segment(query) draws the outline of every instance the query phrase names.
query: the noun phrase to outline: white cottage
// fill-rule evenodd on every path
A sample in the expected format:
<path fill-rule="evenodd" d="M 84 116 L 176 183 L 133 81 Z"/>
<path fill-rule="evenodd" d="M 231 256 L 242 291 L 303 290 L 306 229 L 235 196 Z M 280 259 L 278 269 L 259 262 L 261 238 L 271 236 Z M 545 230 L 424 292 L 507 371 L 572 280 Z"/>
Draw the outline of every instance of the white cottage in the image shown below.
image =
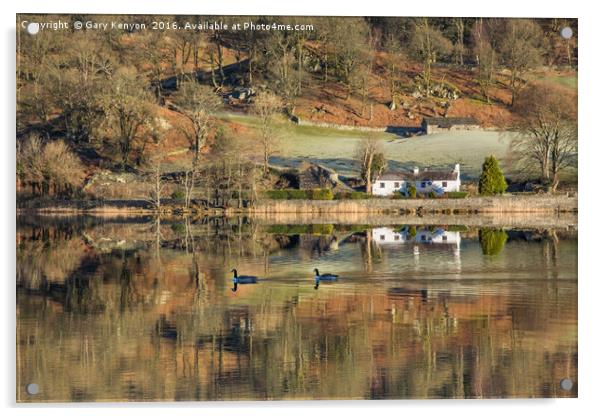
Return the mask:
<path fill-rule="evenodd" d="M 409 184 L 414 184 L 417 193 L 425 193 L 434 192 L 439 195 L 449 192 L 456 192 L 460 190 L 461 181 L 460 176 L 460 165 L 456 164 L 453 170 L 449 171 L 441 171 L 427 170 L 421 171 L 416 167 L 412 173 L 400 172 L 386 172 L 379 176 L 372 185 L 372 194 L 380 196 L 389 196 L 396 192 L 400 192 L 407 195 Z"/>

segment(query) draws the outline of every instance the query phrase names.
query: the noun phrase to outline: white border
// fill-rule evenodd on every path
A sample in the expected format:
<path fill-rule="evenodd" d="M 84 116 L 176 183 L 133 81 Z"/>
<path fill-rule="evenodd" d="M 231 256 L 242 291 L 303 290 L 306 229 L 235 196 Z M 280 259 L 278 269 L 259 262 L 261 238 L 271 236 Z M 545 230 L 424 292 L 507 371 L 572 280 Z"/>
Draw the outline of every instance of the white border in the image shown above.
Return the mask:
<path fill-rule="evenodd" d="M 596 203 L 601 201 L 600 171 L 601 157 L 600 112 L 602 108 L 600 42 L 601 16 L 595 13 L 594 2 L 545 1 L 538 4 L 531 4 L 524 0 L 506 0 L 498 2 L 440 1 L 401 1 L 371 0 L 361 2 L 314 0 L 287 2 L 272 0 L 231 0 L 227 1 L 171 0 L 155 4 L 152 0 L 105 0 L 98 2 L 77 2 L 66 0 L 43 1 L 22 0 L 17 3 L 4 1 L 2 8 L 2 56 L 4 60 L 1 80 L 4 93 L 1 113 L 4 132 L 0 154 L 2 158 L 2 246 L 0 251 L 5 272 L 2 276 L 2 325 L 0 393 L 3 405 L 10 408 L 7 413 L 43 414 L 81 414 L 92 415 L 124 411 L 164 416 L 165 412 L 191 414 L 229 414 L 240 411 L 246 415 L 328 413 L 340 409 L 351 415 L 363 414 L 370 410 L 399 413 L 406 412 L 468 415 L 472 414 L 505 415 L 511 412 L 544 412 L 551 415 L 588 414 L 600 404 L 600 355 L 602 351 L 599 296 L 602 292 L 602 278 L 598 269 L 600 220 Z M 136 404 L 125 408 L 121 405 L 50 406 L 15 406 L 15 364 L 14 360 L 15 296 L 14 292 L 15 260 L 15 183 L 14 179 L 15 87 L 15 13 L 97 13 L 182 14 L 313 15 L 385 15 L 551 17 L 579 17 L 579 77 L 580 177 L 579 296 L 579 399 L 551 400 L 410 401 L 298 402 L 202 403 Z"/>

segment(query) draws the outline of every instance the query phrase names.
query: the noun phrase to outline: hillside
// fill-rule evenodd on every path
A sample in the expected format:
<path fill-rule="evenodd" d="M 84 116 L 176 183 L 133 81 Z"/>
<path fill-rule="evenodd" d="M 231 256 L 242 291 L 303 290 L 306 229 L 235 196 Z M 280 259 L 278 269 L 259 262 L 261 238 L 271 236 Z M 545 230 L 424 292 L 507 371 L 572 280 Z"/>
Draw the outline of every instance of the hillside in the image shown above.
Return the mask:
<path fill-rule="evenodd" d="M 464 179 L 476 179 L 485 156 L 496 155 L 510 179 L 516 173 L 543 181 L 576 173 L 577 21 L 568 19 L 345 18 L 313 17 L 311 31 L 238 32 L 234 31 L 116 31 L 109 36 L 93 30 L 47 32 L 19 37 L 17 57 L 17 164 L 18 190 L 27 189 L 31 196 L 73 196 L 90 187 L 98 173 L 115 179 L 115 188 L 102 193 L 102 197 L 129 197 L 149 194 L 153 175 L 163 172 L 181 185 L 184 172 L 198 172 L 197 185 L 217 193 L 234 194 L 234 189 L 224 191 L 224 176 L 228 186 L 241 186 L 256 197 L 258 189 L 271 189 L 280 180 L 269 173 L 297 167 L 302 161 L 321 164 L 344 176 L 359 176 L 358 148 L 376 137 L 377 154 L 393 169 L 461 164 Z M 539 155 L 509 154 L 510 130 L 529 131 L 524 121 L 537 118 L 529 108 L 543 97 L 546 108 L 538 109 L 569 123 L 562 165 L 563 172 L 543 172 L 533 161 L 542 160 Z M 483 129 L 423 135 L 416 129 L 425 117 L 471 117 Z M 575 27 L 574 39 L 561 39 L 557 33 L 562 24 Z M 133 20 L 152 21 L 152 16 L 131 16 Z M 96 21 L 111 21 L 112 16 L 95 16 Z M 297 18 L 269 18 L 285 22 L 297 22 Z M 128 183 L 120 174 L 136 176 L 136 180 Z M 159 181 L 155 180 L 155 193 L 162 190 Z"/>

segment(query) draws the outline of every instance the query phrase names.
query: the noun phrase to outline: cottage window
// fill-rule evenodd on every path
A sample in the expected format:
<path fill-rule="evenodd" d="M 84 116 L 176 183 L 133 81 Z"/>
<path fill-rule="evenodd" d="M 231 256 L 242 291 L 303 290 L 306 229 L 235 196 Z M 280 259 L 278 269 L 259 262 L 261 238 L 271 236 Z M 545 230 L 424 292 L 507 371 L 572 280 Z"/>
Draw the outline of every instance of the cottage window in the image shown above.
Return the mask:
<path fill-rule="evenodd" d="M 400 187 L 400 183 L 398 182 L 394 182 L 394 186 L 395 188 L 399 188 Z"/>
<path fill-rule="evenodd" d="M 422 235 L 421 238 L 422 241 L 426 241 L 426 236 L 424 235 Z"/>
<path fill-rule="evenodd" d="M 395 235 L 394 238 L 395 241 L 398 241 L 399 239 L 399 235 Z"/>
<path fill-rule="evenodd" d="M 426 182 L 422 182 L 421 185 L 422 188 L 426 188 L 427 184 L 426 186 Z"/>
<path fill-rule="evenodd" d="M 447 182 L 445 181 L 442 182 L 442 187 L 445 188 L 447 187 Z"/>
<path fill-rule="evenodd" d="M 447 236 L 445 235 L 442 236 L 442 241 L 447 241 Z"/>
<path fill-rule="evenodd" d="M 380 240 L 385 240 L 385 235 L 380 235 Z"/>
<path fill-rule="evenodd" d="M 385 182 L 380 182 L 380 188 L 385 188 Z"/>

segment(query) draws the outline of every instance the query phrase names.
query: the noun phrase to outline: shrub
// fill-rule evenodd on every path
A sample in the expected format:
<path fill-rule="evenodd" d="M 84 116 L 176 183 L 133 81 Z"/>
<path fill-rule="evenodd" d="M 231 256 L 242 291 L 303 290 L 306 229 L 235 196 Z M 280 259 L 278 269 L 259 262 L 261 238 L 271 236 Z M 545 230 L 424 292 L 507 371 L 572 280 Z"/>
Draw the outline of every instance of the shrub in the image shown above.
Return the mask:
<path fill-rule="evenodd" d="M 394 200 L 400 199 L 404 199 L 405 197 L 405 195 L 400 192 L 396 192 L 392 194 L 391 199 L 396 199 Z"/>
<path fill-rule="evenodd" d="M 46 142 L 36 136 L 32 136 L 24 142 L 18 141 L 16 166 L 19 179 L 32 186 L 32 195 L 37 188 L 41 194 L 48 195 L 53 190 L 56 195 L 71 196 L 82 186 L 85 175 L 85 169 L 80 159 L 63 140 Z"/>
<path fill-rule="evenodd" d="M 315 189 L 311 190 L 311 199 L 314 200 L 330 200 L 334 199 L 334 195 L 330 189 Z"/>
<path fill-rule="evenodd" d="M 186 196 L 184 191 L 179 189 L 172 192 L 171 197 L 174 200 L 178 202 L 182 202 L 184 201 Z"/>
<path fill-rule="evenodd" d="M 453 191 L 447 193 L 446 196 L 451 199 L 463 199 L 467 197 L 468 196 L 468 192 Z"/>
<path fill-rule="evenodd" d="M 417 229 L 416 226 L 413 225 L 409 227 L 408 232 L 408 233 L 411 238 L 415 238 L 417 233 Z"/>
<path fill-rule="evenodd" d="M 431 192 L 428 192 L 428 197 L 431 198 L 437 198 L 437 194 L 433 191 L 429 191 Z"/>
<path fill-rule="evenodd" d="M 490 195 L 503 194 L 507 188 L 507 184 L 502 171 L 496 158 L 492 155 L 486 158 L 482 166 L 482 172 L 479 181 L 478 189 L 480 194 L 485 195 Z"/>
<path fill-rule="evenodd" d="M 417 192 L 416 188 L 414 184 L 409 184 L 407 188 L 407 191 L 410 198 L 416 198 Z"/>

